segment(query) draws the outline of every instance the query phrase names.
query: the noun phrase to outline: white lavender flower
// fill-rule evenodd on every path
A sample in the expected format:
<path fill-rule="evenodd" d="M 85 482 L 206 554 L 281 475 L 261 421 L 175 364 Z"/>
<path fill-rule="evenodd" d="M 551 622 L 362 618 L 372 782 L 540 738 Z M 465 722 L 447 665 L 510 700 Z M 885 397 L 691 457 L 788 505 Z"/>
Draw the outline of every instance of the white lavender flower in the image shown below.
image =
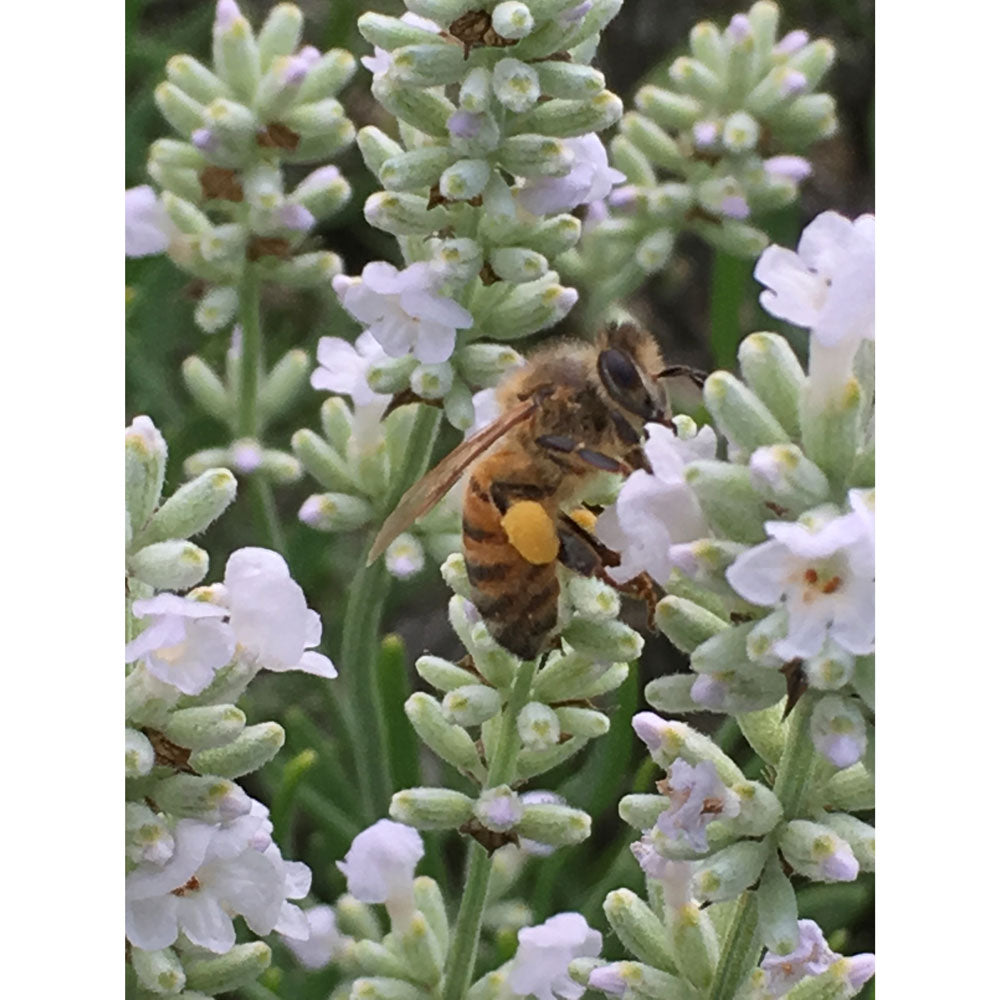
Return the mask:
<path fill-rule="evenodd" d="M 585 989 L 569 977 L 568 970 L 571 959 L 598 955 L 601 947 L 601 934 L 588 926 L 584 918 L 579 913 L 562 913 L 549 918 L 541 925 L 521 929 L 518 933 L 518 948 L 507 976 L 507 987 L 518 996 L 533 996 L 540 1000 L 554 1000 L 558 996 L 564 1000 L 579 1000 Z"/>

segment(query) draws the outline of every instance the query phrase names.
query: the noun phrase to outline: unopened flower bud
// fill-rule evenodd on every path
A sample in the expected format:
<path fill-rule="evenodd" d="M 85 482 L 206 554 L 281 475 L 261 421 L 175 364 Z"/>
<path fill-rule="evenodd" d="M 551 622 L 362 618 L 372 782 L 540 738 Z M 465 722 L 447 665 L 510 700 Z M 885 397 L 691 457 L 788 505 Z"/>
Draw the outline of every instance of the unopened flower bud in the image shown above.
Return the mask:
<path fill-rule="evenodd" d="M 456 83 L 462 78 L 465 67 L 462 50 L 458 46 L 442 44 L 436 37 L 428 33 L 431 41 L 399 47 L 393 51 L 389 72 L 395 80 L 402 84 L 417 87 L 435 87 Z"/>
<path fill-rule="evenodd" d="M 749 467 L 752 484 L 765 499 L 783 510 L 782 516 L 796 517 L 803 512 L 819 505 L 829 498 L 830 489 L 827 477 L 817 465 L 803 455 L 802 451 L 794 444 L 779 444 L 756 449 L 750 457 Z"/>
<path fill-rule="evenodd" d="M 285 734 L 281 726 L 273 722 L 267 722 L 245 728 L 235 739 L 223 746 L 199 751 L 192 754 L 191 765 L 201 773 L 215 774 L 227 778 L 235 778 L 257 770 L 274 757 L 284 744 Z"/>
<path fill-rule="evenodd" d="M 154 951 L 147 951 L 133 947 L 131 951 L 130 960 L 140 984 L 155 994 L 178 994 L 184 987 L 186 979 L 183 967 L 177 953 L 171 948 Z"/>
<path fill-rule="evenodd" d="M 789 434 L 796 435 L 799 428 L 799 401 L 805 382 L 805 375 L 792 349 L 784 338 L 772 333 L 754 333 L 744 339 L 739 347 L 739 359 L 742 376 L 748 385 Z"/>
<path fill-rule="evenodd" d="M 492 29 L 502 37 L 508 39 L 521 39 L 530 34 L 534 26 L 534 19 L 528 6 L 518 0 L 504 0 L 492 10 Z"/>
<path fill-rule="evenodd" d="M 218 704 L 180 709 L 171 712 L 163 733 L 171 742 L 195 751 L 224 745 L 236 738 L 245 726 L 246 718 L 243 712 L 233 704 Z"/>
<path fill-rule="evenodd" d="M 537 701 L 531 701 L 524 706 L 518 715 L 517 722 L 518 733 L 524 746 L 530 749 L 539 750 L 555 745 L 559 740 L 561 730 L 558 718 L 554 710 L 547 705 Z"/>
<path fill-rule="evenodd" d="M 445 138 L 449 136 L 448 121 L 455 112 L 455 106 L 446 98 L 433 91 L 400 84 L 387 74 L 375 79 L 372 84 L 372 95 L 395 117 L 432 137 Z"/>
<path fill-rule="evenodd" d="M 788 436 L 780 424 L 763 403 L 751 391 L 732 375 L 723 371 L 718 371 L 709 376 L 704 388 L 705 404 L 728 439 L 747 452 L 763 446 L 788 441 Z"/>
<path fill-rule="evenodd" d="M 554 653 L 550 655 L 536 677 L 532 690 L 534 699 L 547 703 L 593 697 L 603 685 L 606 675 L 612 671 L 618 673 L 616 666 L 624 666 L 624 675 L 628 674 L 628 666 L 623 664 L 614 666 L 609 669 L 606 663 L 596 662 L 587 655 L 573 651 L 568 653 Z"/>
<path fill-rule="evenodd" d="M 313 431 L 306 429 L 301 429 L 292 436 L 292 448 L 307 472 L 323 486 L 335 493 L 343 492 L 356 495 L 359 488 L 355 474 L 349 467 L 343 457 Z"/>
<path fill-rule="evenodd" d="M 693 903 L 686 903 L 677 910 L 669 928 L 672 941 L 672 952 L 680 973 L 691 983 L 701 990 L 707 989 L 712 980 L 719 957 L 719 943 L 716 931 L 707 913 Z"/>
<path fill-rule="evenodd" d="M 690 96 L 674 92 L 652 85 L 647 85 L 640 88 L 636 95 L 635 104 L 640 111 L 648 115 L 664 129 L 679 129 L 691 128 L 702 113 L 702 105 L 699 100 Z"/>
<path fill-rule="evenodd" d="M 524 112 L 533 107 L 537 101 L 541 92 L 537 73 L 534 68 L 514 58 L 504 58 L 494 66 L 492 80 L 494 93 L 500 103 L 510 110 L 516 112 Z"/>
<path fill-rule="evenodd" d="M 737 111 L 730 115 L 724 122 L 721 134 L 722 145 L 732 153 L 738 155 L 750 152 L 756 148 L 760 135 L 760 128 L 756 120 L 744 111 Z"/>
<path fill-rule="evenodd" d="M 428 235 L 445 224 L 445 217 L 441 206 L 428 210 L 425 199 L 409 193 L 381 191 L 371 195 L 365 203 L 364 212 L 366 220 L 373 226 L 397 236 L 410 235 Z"/>
<path fill-rule="evenodd" d="M 155 102 L 166 120 L 178 133 L 187 138 L 203 124 L 204 105 L 188 94 L 174 83 L 165 81 L 159 84 L 154 92 Z"/>
<path fill-rule="evenodd" d="M 449 148 L 441 146 L 427 146 L 390 156 L 383 161 L 378 171 L 378 178 L 387 190 L 396 191 L 411 190 L 430 186 L 437 183 L 443 172 L 455 160 L 455 155 Z"/>
<path fill-rule="evenodd" d="M 556 847 L 579 843 L 589 837 L 591 830 L 591 817 L 585 812 L 560 803 L 546 802 L 547 803 L 524 804 L 522 815 L 516 825 L 518 835 L 537 843 Z"/>
<path fill-rule="evenodd" d="M 275 58 L 292 54 L 300 45 L 303 27 L 303 13 L 294 3 L 279 3 L 269 13 L 259 33 L 257 41 L 261 67 L 267 67 Z"/>
<path fill-rule="evenodd" d="M 859 819 L 846 813 L 827 813 L 824 817 L 824 823 L 848 844 L 852 852 L 858 861 L 862 871 L 875 871 L 875 828 Z"/>
<path fill-rule="evenodd" d="M 761 759 L 774 766 L 778 764 L 786 742 L 786 727 L 782 719 L 783 706 L 776 705 L 758 711 L 742 714 L 737 719 L 744 736 Z"/>
<path fill-rule="evenodd" d="M 686 653 L 691 653 L 714 636 L 731 631 L 729 623 L 692 601 L 679 597 L 668 595 L 657 604 L 655 613 L 657 626 L 677 648 Z"/>
<path fill-rule="evenodd" d="M 185 590 L 197 584 L 208 572 L 208 555 L 199 547 L 187 541 L 174 539 L 144 546 L 128 558 L 128 573 L 158 590 Z"/>
<path fill-rule="evenodd" d="M 724 784 L 731 785 L 745 780 L 741 770 L 711 739 L 685 723 L 673 720 L 667 721 L 650 712 L 639 712 L 632 720 L 634 730 L 647 747 L 654 760 L 666 770 L 679 756 L 694 766 L 702 760 L 711 761 Z"/>
<path fill-rule="evenodd" d="M 717 532 L 735 541 L 751 544 L 763 541 L 766 536 L 762 523 L 769 514 L 762 500 L 753 487 L 747 467 L 711 460 L 691 462 L 685 469 L 685 479 L 694 492 L 709 523 Z"/>
<path fill-rule="evenodd" d="M 555 324 L 566 315 L 579 298 L 576 290 L 551 283 L 546 277 L 538 280 L 517 285 L 496 308 L 483 318 L 483 324 L 488 334 L 500 340 L 515 339 Z"/>
<path fill-rule="evenodd" d="M 394 929 L 395 942 L 406 968 L 408 977 L 423 983 L 435 983 L 440 979 L 444 966 L 445 949 L 441 947 L 426 917 L 418 911 L 412 914 L 404 926 Z"/>
<path fill-rule="evenodd" d="M 441 702 L 446 721 L 465 727 L 480 725 L 500 712 L 502 705 L 499 693 L 494 688 L 479 684 L 467 683 L 462 686 L 448 690 Z"/>
<path fill-rule="evenodd" d="M 289 260 L 281 260 L 267 270 L 267 279 L 273 283 L 295 288 L 318 287 L 328 285 L 333 277 L 341 273 L 343 268 L 342 260 L 337 254 L 325 251 L 298 254 Z"/>
<path fill-rule="evenodd" d="M 834 642 L 827 642 L 819 654 L 804 660 L 803 669 L 811 689 L 833 691 L 845 687 L 855 677 L 856 658 Z"/>
<path fill-rule="evenodd" d="M 782 869 L 777 855 L 772 855 L 765 866 L 757 892 L 758 902 L 757 911 L 763 942 L 769 950 L 778 954 L 787 954 L 795 949 L 799 943 L 798 912 L 794 888 Z"/>
<path fill-rule="evenodd" d="M 647 684 L 643 695 L 652 707 L 669 715 L 683 714 L 701 710 L 701 707 L 691 698 L 691 691 L 696 679 L 693 674 L 673 674 L 657 678 Z"/>
<path fill-rule="evenodd" d="M 487 829 L 496 832 L 508 832 L 520 821 L 525 808 L 516 793 L 506 785 L 499 785 L 482 792 L 474 808 L 476 818 Z"/>
<path fill-rule="evenodd" d="M 330 49 L 311 65 L 299 90 L 299 100 L 304 101 L 316 101 L 333 96 L 343 88 L 355 73 L 357 66 L 355 58 L 348 52 L 342 49 Z"/>
<path fill-rule="evenodd" d="M 188 988 L 212 995 L 233 991 L 255 980 L 271 963 L 271 950 L 262 940 L 250 943 L 237 944 L 229 951 L 218 957 L 192 959 L 185 963 Z"/>
<path fill-rule="evenodd" d="M 867 747 L 867 725 L 861 711 L 853 701 L 836 694 L 829 694 L 820 699 L 814 707 L 810 721 L 810 732 L 817 751 L 839 769 L 850 767 L 861 759 Z"/>
<path fill-rule="evenodd" d="M 220 468 L 206 472 L 182 486 L 159 507 L 138 537 L 137 542 L 142 545 L 174 539 L 186 539 L 205 530 L 235 499 L 237 486 L 236 479 L 229 470 Z"/>
<path fill-rule="evenodd" d="M 518 131 L 527 131 L 562 138 L 567 138 L 602 131 L 619 120 L 623 109 L 621 99 L 610 91 L 606 90 L 587 100 L 571 100 L 555 99 L 537 104 L 519 119 Z"/>
<path fill-rule="evenodd" d="M 465 730 L 459 726 L 449 723 L 440 704 L 432 697 L 423 693 L 414 693 L 404 705 L 407 716 L 417 733 L 433 752 L 462 772 L 470 775 L 478 781 L 485 781 L 486 773 L 473 740 Z"/>
<path fill-rule="evenodd" d="M 602 621 L 578 617 L 573 619 L 563 632 L 564 639 L 577 651 L 585 653 L 598 660 L 611 661 L 630 661 L 636 659 L 641 653 L 644 643 L 642 636 L 624 623 L 616 620 Z"/>
<path fill-rule="evenodd" d="M 515 777 L 518 782 L 522 782 L 553 769 L 567 761 L 587 744 L 587 740 L 581 737 L 573 737 L 564 742 L 539 750 L 525 748 L 516 756 Z"/>
<path fill-rule="evenodd" d="M 410 374 L 409 383 L 414 393 L 425 399 L 440 399 L 447 395 L 452 387 L 454 374 L 452 366 L 447 362 L 433 364 L 431 363 L 418 364 Z"/>
<path fill-rule="evenodd" d="M 327 165 L 312 172 L 303 179 L 290 195 L 291 200 L 307 209 L 315 219 L 321 220 L 333 215 L 346 205 L 351 195 L 350 185 L 335 166 Z"/>
<path fill-rule="evenodd" d="M 582 225 L 579 219 L 567 214 L 561 214 L 553 218 L 547 219 L 538 224 L 530 234 L 526 234 L 519 242 L 523 245 L 538 252 L 551 259 L 571 248 L 578 242 L 582 231 Z"/>
<path fill-rule="evenodd" d="M 242 151 L 250 146 L 256 133 L 257 123 L 256 117 L 247 105 L 225 98 L 217 98 L 204 109 L 201 124 L 217 142 L 228 148 Z M 196 145 L 203 146 L 196 132 L 192 138 Z M 213 147 L 211 142 L 204 147 L 206 152 L 211 154 Z"/>
<path fill-rule="evenodd" d="M 155 755 L 152 745 L 147 737 L 136 729 L 126 728 L 125 733 L 125 778 L 139 778 L 151 772 L 155 761 Z"/>
<path fill-rule="evenodd" d="M 693 880 L 694 892 L 701 898 L 714 902 L 733 899 L 757 881 L 770 850 L 769 846 L 763 842 L 744 840 L 723 848 L 697 867 Z"/>
<path fill-rule="evenodd" d="M 548 262 L 545 256 L 532 250 L 516 247 L 507 247 L 494 250 L 489 257 L 490 265 L 499 278 L 517 284 L 533 281 L 545 274 L 548 269 Z"/>
<path fill-rule="evenodd" d="M 720 77 L 699 60 L 686 56 L 682 56 L 675 60 L 669 68 L 669 75 L 673 84 L 684 93 L 699 99 L 714 102 L 722 95 L 723 83 Z"/>
<path fill-rule="evenodd" d="M 241 100 L 250 101 L 253 97 L 259 80 L 261 63 L 253 32 L 247 19 L 239 14 L 225 25 L 217 19 L 213 31 L 213 59 L 215 70 Z"/>
<path fill-rule="evenodd" d="M 827 826 L 804 820 L 791 820 L 780 835 L 780 849 L 786 861 L 799 873 L 815 881 L 830 882 L 850 882 L 856 879 L 860 866 L 848 843 Z"/>
<path fill-rule="evenodd" d="M 410 788 L 394 793 L 388 812 L 393 819 L 419 829 L 449 829 L 458 828 L 472 816 L 474 800 L 459 792 L 442 788 Z"/>
<path fill-rule="evenodd" d="M 137 416 L 125 431 L 125 462 L 126 506 L 133 532 L 137 532 L 146 522 L 158 503 L 164 479 L 167 455 L 166 444 L 160 432 L 147 416 Z"/>
<path fill-rule="evenodd" d="M 242 789 L 232 781 L 211 775 L 197 775 L 182 773 L 165 778 L 156 785 L 155 798 L 158 806 L 166 813 L 178 816 L 202 819 L 207 822 L 216 822 L 230 820 L 249 812 L 253 802 Z"/>
<path fill-rule="evenodd" d="M 626 949 L 641 961 L 665 970 L 674 970 L 676 966 L 666 945 L 666 928 L 648 905 L 632 891 L 623 888 L 612 891 L 606 898 L 603 905 L 604 912 L 613 930 Z"/>
<path fill-rule="evenodd" d="M 263 449 L 260 454 L 259 469 L 262 475 L 275 484 L 285 484 L 297 482 L 302 476 L 303 470 L 301 463 L 292 455 L 277 449 Z M 239 465 L 234 462 L 234 467 L 241 471 Z"/>
<path fill-rule="evenodd" d="M 342 932 L 355 938 L 381 940 L 384 934 L 381 923 L 372 908 L 347 893 L 338 898 L 335 905 L 337 926 Z"/>
<path fill-rule="evenodd" d="M 620 601 L 617 591 L 606 583 L 595 578 L 573 575 L 569 579 L 566 588 L 572 604 L 579 614 L 589 618 L 598 619 L 616 618 L 620 609 Z"/>
<path fill-rule="evenodd" d="M 377 976 L 354 979 L 347 1000 L 426 1000 L 427 990 L 400 979 Z"/>

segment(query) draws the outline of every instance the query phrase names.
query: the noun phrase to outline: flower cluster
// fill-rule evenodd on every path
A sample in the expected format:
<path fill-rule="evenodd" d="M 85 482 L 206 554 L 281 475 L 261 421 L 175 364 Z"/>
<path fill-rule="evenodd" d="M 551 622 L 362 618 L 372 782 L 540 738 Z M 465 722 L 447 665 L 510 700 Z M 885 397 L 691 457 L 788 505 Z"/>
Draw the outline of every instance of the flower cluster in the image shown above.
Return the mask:
<path fill-rule="evenodd" d="M 811 174 L 810 162 L 800 154 L 836 130 L 834 98 L 816 90 L 834 60 L 834 46 L 826 39 L 812 40 L 800 29 L 778 37 L 779 8 L 769 0 L 760 0 L 745 14 L 736 14 L 722 31 L 712 22 L 697 23 L 690 33 L 690 54 L 677 57 L 669 67 L 670 88 L 647 83 L 636 93 L 635 110 L 626 111 L 610 144 L 611 160 L 627 180 L 589 210 L 582 243 L 559 262 L 572 277 L 586 282 L 594 304 L 607 304 L 633 291 L 647 275 L 664 269 L 680 234 L 689 230 L 720 250 L 745 257 L 758 256 L 768 239 L 752 220 L 795 201 L 800 182 Z"/>
<path fill-rule="evenodd" d="M 370 332 L 392 361 L 367 376 L 381 393 L 410 393 L 443 406 L 449 422 L 464 431 L 474 422 L 473 390 L 495 383 L 505 364 L 518 363 L 515 352 L 498 353 L 484 366 L 476 349 L 481 338 L 511 341 L 543 329 L 561 320 L 577 300 L 577 291 L 562 286 L 549 262 L 577 242 L 582 226 L 569 210 L 604 198 L 624 176 L 610 167 L 597 132 L 616 122 L 621 112 L 621 100 L 605 89 L 603 75 L 589 65 L 602 28 L 619 9 L 620 0 L 580 4 L 573 0 L 505 2 L 483 11 L 453 0 L 409 0 L 410 11 L 400 19 L 367 12 L 359 20 L 360 33 L 377 48 L 364 62 L 373 75 L 372 94 L 400 123 L 400 142 L 373 126 L 362 128 L 357 141 L 367 165 L 385 187 L 366 201 L 365 216 L 372 225 L 398 237 L 407 266 L 400 271 L 385 262 L 371 262 L 357 278 L 337 277 L 333 285 L 346 310 Z"/>
<path fill-rule="evenodd" d="M 270 963 L 270 949 L 261 941 L 237 945 L 233 917 L 240 916 L 257 936 L 277 931 L 294 938 L 307 939 L 310 927 L 303 913 L 288 901 L 306 896 L 312 878 L 306 865 L 285 861 L 273 840 L 267 808 L 251 798 L 232 780 L 261 768 L 283 745 L 284 731 L 272 721 L 249 726 L 235 703 L 258 671 L 299 669 L 325 677 L 337 676 L 330 660 L 312 649 L 320 640 L 321 624 L 277 552 L 247 547 L 230 555 L 223 582 L 181 594 L 169 592 L 199 583 L 209 568 L 206 554 L 186 538 L 203 530 L 234 499 L 236 482 L 226 469 L 209 470 L 160 502 L 167 454 L 163 438 L 148 417 L 140 416 L 126 430 L 127 587 L 126 704 L 126 923 L 131 975 L 152 993 L 175 993 L 185 987 L 211 994 L 228 991 L 255 978 Z"/>
<path fill-rule="evenodd" d="M 235 337 L 224 379 L 198 357 L 188 358 L 184 369 L 184 381 L 201 408 L 227 426 L 235 440 L 228 446 L 192 456 L 191 473 L 219 463 L 240 474 L 259 471 L 277 483 L 296 479 L 302 472 L 291 455 L 261 447 L 257 440 L 268 423 L 281 414 L 304 385 L 308 361 L 301 350 L 292 350 L 269 371 L 260 389 L 259 408 L 256 385 L 259 348 L 255 334 L 245 328 L 256 323 L 257 290 L 262 281 L 294 288 L 325 286 L 342 268 L 336 253 L 305 248 L 305 240 L 316 223 L 332 216 L 349 202 L 351 187 L 333 164 L 319 166 L 286 192 L 282 165 L 324 162 L 346 149 L 354 140 L 354 128 L 335 96 L 355 72 L 356 62 L 346 50 L 332 49 L 323 54 L 311 45 L 302 45 L 303 13 L 293 3 L 276 5 L 256 35 L 234 0 L 218 0 L 213 30 L 211 69 L 187 54 L 171 57 L 166 68 L 167 79 L 156 88 L 155 103 L 179 139 L 159 139 L 150 147 L 147 171 L 161 192 L 147 185 L 126 191 L 126 254 L 134 257 L 166 252 L 176 266 L 196 279 L 199 296 L 195 322 L 208 334 L 228 327 L 238 317 L 244 325 L 244 334 L 255 338 L 244 365 L 239 335 Z"/>

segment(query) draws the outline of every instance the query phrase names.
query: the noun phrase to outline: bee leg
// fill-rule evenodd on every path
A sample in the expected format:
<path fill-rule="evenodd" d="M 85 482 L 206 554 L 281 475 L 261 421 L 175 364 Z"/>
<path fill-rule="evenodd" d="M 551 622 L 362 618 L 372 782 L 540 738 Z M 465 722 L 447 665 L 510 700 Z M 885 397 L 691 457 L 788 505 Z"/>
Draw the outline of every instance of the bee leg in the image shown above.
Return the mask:
<path fill-rule="evenodd" d="M 554 451 L 569 454 L 573 454 L 588 464 L 598 469 L 626 475 L 632 470 L 617 459 L 595 450 L 588 448 L 584 442 L 577 441 L 567 435 L 543 435 L 535 439 L 536 443 L 541 447 Z"/>
<path fill-rule="evenodd" d="M 655 626 L 655 610 L 661 595 L 659 589 L 648 573 L 643 573 L 621 584 L 610 582 L 621 592 L 645 602 L 647 607 L 647 624 L 651 631 Z"/>
<path fill-rule="evenodd" d="M 703 387 L 708 376 L 707 373 L 690 367 L 685 365 L 672 365 L 667 367 L 658 373 L 657 378 L 681 377 L 685 377 L 692 381 L 699 389 Z"/>

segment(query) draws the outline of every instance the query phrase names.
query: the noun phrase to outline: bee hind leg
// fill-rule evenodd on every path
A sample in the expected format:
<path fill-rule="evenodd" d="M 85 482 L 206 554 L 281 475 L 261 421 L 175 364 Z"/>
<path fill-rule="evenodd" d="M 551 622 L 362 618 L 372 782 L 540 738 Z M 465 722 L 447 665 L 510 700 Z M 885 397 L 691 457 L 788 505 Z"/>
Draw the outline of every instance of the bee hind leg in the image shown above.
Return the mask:
<path fill-rule="evenodd" d="M 538 437 L 534 440 L 540 447 L 557 452 L 574 455 L 586 463 L 599 470 L 614 472 L 626 475 L 632 471 L 630 467 L 613 457 L 587 447 L 585 443 L 564 435 L 550 434 Z"/>

